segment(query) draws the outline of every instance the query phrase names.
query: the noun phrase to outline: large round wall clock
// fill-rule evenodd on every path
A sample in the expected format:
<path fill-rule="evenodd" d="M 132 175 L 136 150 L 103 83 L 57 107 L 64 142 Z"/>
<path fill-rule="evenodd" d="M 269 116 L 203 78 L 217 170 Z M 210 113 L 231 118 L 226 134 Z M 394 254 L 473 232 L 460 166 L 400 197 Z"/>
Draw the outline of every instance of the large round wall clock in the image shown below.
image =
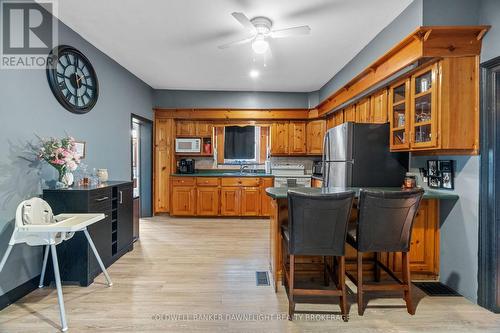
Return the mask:
<path fill-rule="evenodd" d="M 81 114 L 89 112 L 96 104 L 98 97 L 98 82 L 96 73 L 89 60 L 78 50 L 70 46 L 65 45 L 61 45 L 52 50 L 48 58 L 46 72 L 49 85 L 55 97 L 63 107 L 71 112 Z"/>

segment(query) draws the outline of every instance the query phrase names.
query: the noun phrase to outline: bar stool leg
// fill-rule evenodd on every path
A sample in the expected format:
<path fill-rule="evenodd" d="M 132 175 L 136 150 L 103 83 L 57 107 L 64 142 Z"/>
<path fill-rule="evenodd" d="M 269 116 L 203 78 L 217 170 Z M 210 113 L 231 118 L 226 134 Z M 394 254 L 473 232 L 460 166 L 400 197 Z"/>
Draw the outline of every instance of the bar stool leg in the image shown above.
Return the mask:
<path fill-rule="evenodd" d="M 376 282 L 380 282 L 381 278 L 381 271 L 379 263 L 381 260 L 381 254 L 378 252 L 376 252 L 375 256 L 375 280 Z"/>
<path fill-rule="evenodd" d="M 42 270 L 39 283 L 39 288 L 43 288 L 47 262 L 48 260 L 48 256 L 50 247 L 48 244 L 46 247 L 45 245 L 44 257 L 43 261 Z"/>
<path fill-rule="evenodd" d="M 112 286 L 113 284 L 101 259 L 89 234 L 87 229 L 85 229 L 83 230 L 88 241 L 98 262 L 100 267 L 102 271 L 105 276 L 108 286 Z"/>
<path fill-rule="evenodd" d="M 54 275 L 57 289 L 58 301 L 60 310 L 61 330 L 65 332 L 68 328 L 66 320 L 65 311 L 64 301 L 63 298 L 62 287 L 60 277 L 58 261 L 57 257 L 56 246 L 53 244 L 50 245 L 51 250 L 52 260 L 53 261 Z"/>
<path fill-rule="evenodd" d="M 339 261 L 338 276 L 339 284 L 341 289 L 342 295 L 341 297 L 340 295 L 340 304 L 342 316 L 343 319 L 346 323 L 348 320 L 347 303 L 347 298 L 345 280 L 345 257 L 341 256 Z"/>
<path fill-rule="evenodd" d="M 294 312 L 295 312 L 294 291 L 294 282 L 295 260 L 294 255 L 290 255 L 290 263 L 289 282 L 288 280 L 289 286 L 289 296 L 288 294 L 289 300 L 289 320 L 293 320 Z"/>
<path fill-rule="evenodd" d="M 10 254 L 13 247 L 13 245 L 9 245 L 6 250 L 6 252 L 5 252 L 1 262 L 0 263 L 0 272 L 1 272 Z"/>
<path fill-rule="evenodd" d="M 358 313 L 361 317 L 362 316 L 364 312 L 363 288 L 363 270 L 362 261 L 363 253 L 358 251 L 357 254 L 357 293 Z"/>
<path fill-rule="evenodd" d="M 329 275 L 327 269 L 327 257 L 325 256 L 323 256 L 323 263 L 324 267 L 323 272 L 324 285 L 327 286 L 329 286 Z"/>
<path fill-rule="evenodd" d="M 408 254 L 407 252 L 403 252 L 402 254 L 403 274 L 403 283 L 406 284 L 407 288 L 408 289 L 404 291 L 404 297 L 406 304 L 407 310 L 409 314 L 414 315 L 415 313 L 415 309 L 413 305 L 411 291 L 411 285 L 410 270 Z"/>

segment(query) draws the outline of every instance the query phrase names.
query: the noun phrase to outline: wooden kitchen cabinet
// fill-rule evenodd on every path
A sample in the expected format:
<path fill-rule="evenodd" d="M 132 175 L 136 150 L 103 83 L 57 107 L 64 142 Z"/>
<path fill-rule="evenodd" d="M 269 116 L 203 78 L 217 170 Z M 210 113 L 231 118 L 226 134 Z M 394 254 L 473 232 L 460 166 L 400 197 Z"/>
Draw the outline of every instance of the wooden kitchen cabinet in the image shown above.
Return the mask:
<path fill-rule="evenodd" d="M 196 129 L 195 122 L 191 121 L 186 121 L 182 120 L 180 121 L 176 121 L 176 135 L 178 136 L 191 137 L 196 136 Z"/>
<path fill-rule="evenodd" d="M 195 215 L 196 209 L 195 203 L 196 199 L 196 188 L 193 186 L 179 186 L 172 184 L 172 201 L 171 214 L 178 216 L 191 216 Z"/>
<path fill-rule="evenodd" d="M 408 150 L 410 146 L 409 141 L 409 136 L 410 100 L 409 96 L 410 86 L 410 79 L 405 79 L 407 80 L 400 81 L 392 85 L 389 89 L 389 103 L 390 137 L 390 147 L 391 151 L 402 150 Z"/>
<path fill-rule="evenodd" d="M 437 146 L 437 132 L 438 128 L 437 119 L 437 88 L 438 64 L 432 66 L 421 70 L 411 76 L 410 91 L 410 148 L 432 148 Z"/>
<path fill-rule="evenodd" d="M 160 213 L 169 212 L 170 204 L 170 175 L 172 171 L 172 161 L 173 149 L 172 145 L 173 137 L 173 119 L 166 119 L 155 121 L 154 164 L 154 213 Z"/>
<path fill-rule="evenodd" d="M 388 93 L 387 89 L 384 89 L 374 94 L 370 98 L 370 107 L 371 113 L 370 123 L 374 123 L 381 124 L 388 122 Z"/>
<path fill-rule="evenodd" d="M 316 120 L 308 123 L 307 126 L 307 153 L 311 155 L 321 155 L 323 148 L 323 142 L 324 136 L 326 129 L 326 124 L 325 120 Z"/>
<path fill-rule="evenodd" d="M 343 110 L 344 118 L 344 122 L 355 122 L 356 120 L 356 118 L 355 105 L 350 105 Z"/>
<path fill-rule="evenodd" d="M 202 186 L 198 186 L 196 190 L 197 194 L 196 199 L 197 204 L 196 215 L 201 216 L 217 216 L 219 213 L 220 198 L 219 191 L 219 187 L 205 186 L 207 187 Z"/>
<path fill-rule="evenodd" d="M 196 131 L 195 129 L 196 135 L 196 136 L 206 138 L 211 138 L 213 134 L 213 124 L 206 122 L 196 122 L 196 127 L 195 125 Z"/>
<path fill-rule="evenodd" d="M 370 98 L 366 98 L 356 103 L 355 108 L 355 119 L 356 123 L 370 123 L 372 119 L 370 111 Z"/>
<path fill-rule="evenodd" d="M 289 122 L 276 122 L 271 125 L 271 155 L 284 155 L 288 154 L 289 150 L 288 148 L 289 136 L 288 132 L 289 128 Z"/>
<path fill-rule="evenodd" d="M 420 207 L 415 219 L 412 231 L 409 256 L 410 262 L 410 269 L 412 273 L 412 278 L 417 279 L 434 279 L 438 277 L 439 273 L 439 206 L 437 200 L 425 199 L 421 201 Z M 385 253 L 381 255 L 381 261 L 398 274 L 402 274 L 402 259 L 400 253 Z"/>
<path fill-rule="evenodd" d="M 261 196 L 261 191 L 260 187 L 241 187 L 241 216 L 260 216 Z"/>
<path fill-rule="evenodd" d="M 298 122 L 294 121 L 289 123 L 289 127 L 288 130 L 289 134 L 288 145 L 288 151 L 290 155 L 299 154 L 297 155 L 302 155 L 306 154 L 307 150 L 306 145 L 306 122 L 304 121 Z"/>
<path fill-rule="evenodd" d="M 221 216 L 240 216 L 241 209 L 240 204 L 241 194 L 240 187 L 222 187 L 220 192 L 221 194 Z"/>
<path fill-rule="evenodd" d="M 479 79 L 477 61 L 477 57 L 456 57 L 445 58 L 435 63 L 418 70 L 409 77 L 391 86 L 389 90 L 389 115 L 391 126 L 391 151 L 407 151 L 438 154 L 477 154 L 479 147 L 479 110 L 477 94 L 477 88 Z"/>
<path fill-rule="evenodd" d="M 265 177 L 267 178 L 261 178 L 261 195 L 260 199 L 261 203 L 261 209 L 260 216 L 270 216 L 271 202 L 271 198 L 266 194 L 265 190 L 269 187 L 273 187 L 274 181 L 274 179 L 270 177 Z"/>

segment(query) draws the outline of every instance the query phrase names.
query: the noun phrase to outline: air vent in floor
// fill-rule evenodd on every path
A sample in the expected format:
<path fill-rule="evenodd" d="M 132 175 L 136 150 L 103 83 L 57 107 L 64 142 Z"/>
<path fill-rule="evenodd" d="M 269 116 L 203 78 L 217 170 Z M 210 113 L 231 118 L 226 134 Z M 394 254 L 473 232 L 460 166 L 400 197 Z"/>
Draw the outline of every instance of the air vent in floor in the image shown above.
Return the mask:
<path fill-rule="evenodd" d="M 439 282 L 413 282 L 413 284 L 423 291 L 429 296 L 461 296 L 461 295 L 452 289 L 445 285 Z"/>
<path fill-rule="evenodd" d="M 256 285 L 259 286 L 268 286 L 270 285 L 269 280 L 268 272 L 266 271 L 257 271 L 256 274 Z"/>

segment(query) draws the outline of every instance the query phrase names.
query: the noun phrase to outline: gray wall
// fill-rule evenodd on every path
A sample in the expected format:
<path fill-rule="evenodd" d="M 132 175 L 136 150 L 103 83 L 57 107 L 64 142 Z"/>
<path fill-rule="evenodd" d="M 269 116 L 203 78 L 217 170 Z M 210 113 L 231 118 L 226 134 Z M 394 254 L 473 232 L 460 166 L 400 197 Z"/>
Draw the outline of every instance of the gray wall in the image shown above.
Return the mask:
<path fill-rule="evenodd" d="M 83 161 L 91 168 L 108 168 L 111 179 L 130 180 L 130 114 L 135 113 L 151 119 L 152 89 L 107 56 L 85 41 L 77 34 L 64 25 L 59 24 L 60 44 L 69 44 L 79 49 L 89 58 L 97 73 L 100 86 L 100 96 L 97 104 L 91 112 L 85 115 L 75 115 L 62 108 L 53 96 L 49 88 L 44 70 L 0 70 L 0 123 L 2 127 L 0 134 L 0 257 L 4 254 L 12 229 L 16 206 L 22 200 L 41 193 L 40 189 L 43 179 L 55 179 L 56 175 L 52 168 L 32 161 L 33 157 L 27 150 L 27 143 L 36 141 L 35 134 L 45 137 L 61 137 L 67 133 L 87 143 L 87 158 Z M 18 245 L 14 249 L 4 269 L 0 275 L 0 295 L 40 274 L 41 264 L 41 249 Z"/>
<path fill-rule="evenodd" d="M 435 26 L 472 25 L 478 25 L 478 14 L 481 0 L 423 0 L 423 25 L 428 26 Z"/>
<path fill-rule="evenodd" d="M 500 1 L 496 0 L 481 0 L 481 4 L 479 10 L 479 24 L 491 25 L 491 29 L 486 35 L 483 40 L 483 44 L 481 57 L 481 61 L 485 61 L 490 60 L 496 57 L 500 56 Z"/>
<path fill-rule="evenodd" d="M 339 89 L 353 78 L 360 73 L 369 65 L 418 27 L 422 25 L 423 19 L 423 0 L 415 0 L 395 19 L 385 28 L 367 45 L 345 66 L 326 83 L 319 91 L 319 98 L 320 102 L 324 101 L 328 96 Z"/>
<path fill-rule="evenodd" d="M 426 160 L 431 159 L 450 159 L 455 161 L 455 189 L 445 191 L 455 193 L 460 197 L 458 201 L 449 200 L 440 201 L 440 281 L 449 286 L 472 301 L 476 302 L 477 296 L 478 249 L 479 211 L 479 184 L 480 156 L 443 156 L 439 157 L 433 156 L 411 157 L 411 171 L 418 175 L 421 167 L 426 168 Z M 419 184 L 425 185 L 420 179 Z"/>
<path fill-rule="evenodd" d="M 156 107 L 173 108 L 272 108 L 308 108 L 309 104 L 308 93 L 268 92 L 254 92 L 220 91 L 201 91 L 179 90 L 155 90 L 154 95 L 154 104 Z"/>

